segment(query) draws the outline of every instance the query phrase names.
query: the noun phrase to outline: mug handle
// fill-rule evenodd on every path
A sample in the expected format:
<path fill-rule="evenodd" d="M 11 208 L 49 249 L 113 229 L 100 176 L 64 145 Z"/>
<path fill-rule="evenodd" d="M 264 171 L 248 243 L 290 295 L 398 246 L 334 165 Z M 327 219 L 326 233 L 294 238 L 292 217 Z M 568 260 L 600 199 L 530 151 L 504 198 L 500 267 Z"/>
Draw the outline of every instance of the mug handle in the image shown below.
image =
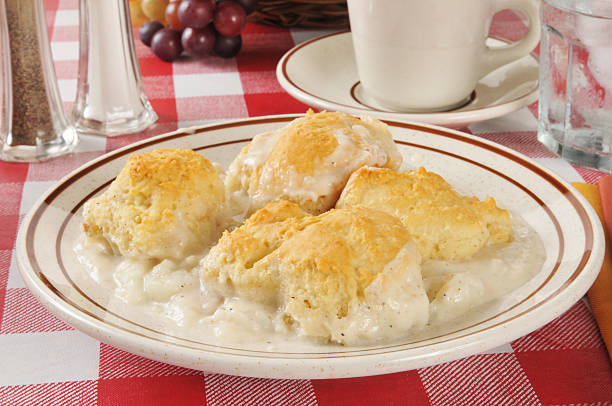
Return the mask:
<path fill-rule="evenodd" d="M 506 47 L 494 49 L 487 46 L 484 54 L 480 77 L 482 77 L 497 68 L 520 58 L 530 53 L 537 45 L 540 39 L 540 29 L 539 8 L 540 0 L 493 0 L 493 14 L 505 9 L 517 9 L 522 11 L 527 15 L 529 22 L 528 30 L 522 39 L 515 43 Z"/>

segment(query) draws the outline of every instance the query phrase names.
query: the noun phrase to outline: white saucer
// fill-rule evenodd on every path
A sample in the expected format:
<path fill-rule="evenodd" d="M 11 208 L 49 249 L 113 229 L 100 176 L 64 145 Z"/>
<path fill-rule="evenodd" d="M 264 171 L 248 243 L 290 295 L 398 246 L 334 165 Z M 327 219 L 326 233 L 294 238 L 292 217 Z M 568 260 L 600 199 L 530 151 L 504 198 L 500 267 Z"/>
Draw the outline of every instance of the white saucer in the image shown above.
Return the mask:
<path fill-rule="evenodd" d="M 365 95 L 360 84 L 354 58 L 351 33 L 344 31 L 325 35 L 300 44 L 288 51 L 280 60 L 276 70 L 277 78 L 283 88 L 295 98 L 307 104 L 323 109 L 344 111 L 355 115 L 368 114 L 381 119 L 423 122 L 457 128 L 464 127 L 472 123 L 505 115 L 528 105 L 537 99 L 538 79 L 538 61 L 534 55 L 529 55 L 495 70 L 479 81 L 469 103 L 453 111 L 432 113 L 411 113 L 391 111 L 380 106 Z M 494 47 L 508 44 L 498 39 L 489 38 L 486 45 Z"/>

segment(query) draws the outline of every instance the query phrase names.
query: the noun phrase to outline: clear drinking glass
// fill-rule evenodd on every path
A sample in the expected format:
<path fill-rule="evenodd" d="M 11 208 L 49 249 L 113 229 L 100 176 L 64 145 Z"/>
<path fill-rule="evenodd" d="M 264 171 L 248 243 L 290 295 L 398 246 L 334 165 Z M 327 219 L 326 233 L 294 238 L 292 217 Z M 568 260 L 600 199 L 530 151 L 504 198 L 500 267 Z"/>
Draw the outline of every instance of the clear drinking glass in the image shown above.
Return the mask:
<path fill-rule="evenodd" d="M 612 0 L 543 0 L 541 12 L 542 18 L 542 31 L 540 65 L 540 83 L 538 139 L 550 149 L 574 164 L 612 173 Z"/>
<path fill-rule="evenodd" d="M 143 88 L 134 42 L 128 0 L 80 0 L 80 58 L 76 101 L 72 113 L 76 128 L 82 132 L 111 136 L 142 131 L 157 120 L 157 116 L 150 104 Z"/>
<path fill-rule="evenodd" d="M 41 0 L 0 0 L 0 44 L 1 52 L 0 71 L 2 83 L 0 113 L 0 159 L 10 161 L 39 161 L 72 151 L 78 141 L 78 137 L 75 130 L 67 120 L 57 87 L 56 78 L 50 49 L 45 10 Z"/>

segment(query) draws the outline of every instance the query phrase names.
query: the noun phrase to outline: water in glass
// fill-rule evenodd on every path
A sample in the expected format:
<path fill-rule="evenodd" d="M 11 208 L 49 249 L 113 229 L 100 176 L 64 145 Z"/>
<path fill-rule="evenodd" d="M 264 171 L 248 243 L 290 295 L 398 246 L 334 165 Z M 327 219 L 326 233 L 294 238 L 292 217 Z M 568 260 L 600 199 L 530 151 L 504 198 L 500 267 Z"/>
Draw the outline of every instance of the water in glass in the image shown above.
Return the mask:
<path fill-rule="evenodd" d="M 612 172 L 612 68 L 612 3 L 608 0 L 601 1 L 583 0 L 542 0 L 542 29 L 540 71 L 539 122 L 538 139 L 549 148 L 573 164 L 605 171 Z"/>

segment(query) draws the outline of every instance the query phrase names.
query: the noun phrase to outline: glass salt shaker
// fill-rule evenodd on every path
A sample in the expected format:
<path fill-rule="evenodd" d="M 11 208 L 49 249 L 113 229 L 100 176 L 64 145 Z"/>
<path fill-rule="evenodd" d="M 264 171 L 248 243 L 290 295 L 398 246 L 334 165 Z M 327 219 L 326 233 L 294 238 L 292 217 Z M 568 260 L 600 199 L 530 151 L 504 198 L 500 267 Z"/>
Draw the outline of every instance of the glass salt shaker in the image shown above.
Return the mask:
<path fill-rule="evenodd" d="M 76 100 L 72 113 L 76 128 L 81 132 L 111 136 L 142 131 L 157 120 L 157 116 L 148 100 L 143 88 L 134 42 L 128 0 L 80 0 L 80 49 L 79 68 Z"/>
<path fill-rule="evenodd" d="M 0 77 L 2 82 L 0 112 L 0 159 L 8 161 L 39 161 L 70 152 L 78 142 L 77 133 L 66 118 L 63 105 L 59 95 L 50 47 L 45 11 L 42 0 L 0 0 Z"/>

